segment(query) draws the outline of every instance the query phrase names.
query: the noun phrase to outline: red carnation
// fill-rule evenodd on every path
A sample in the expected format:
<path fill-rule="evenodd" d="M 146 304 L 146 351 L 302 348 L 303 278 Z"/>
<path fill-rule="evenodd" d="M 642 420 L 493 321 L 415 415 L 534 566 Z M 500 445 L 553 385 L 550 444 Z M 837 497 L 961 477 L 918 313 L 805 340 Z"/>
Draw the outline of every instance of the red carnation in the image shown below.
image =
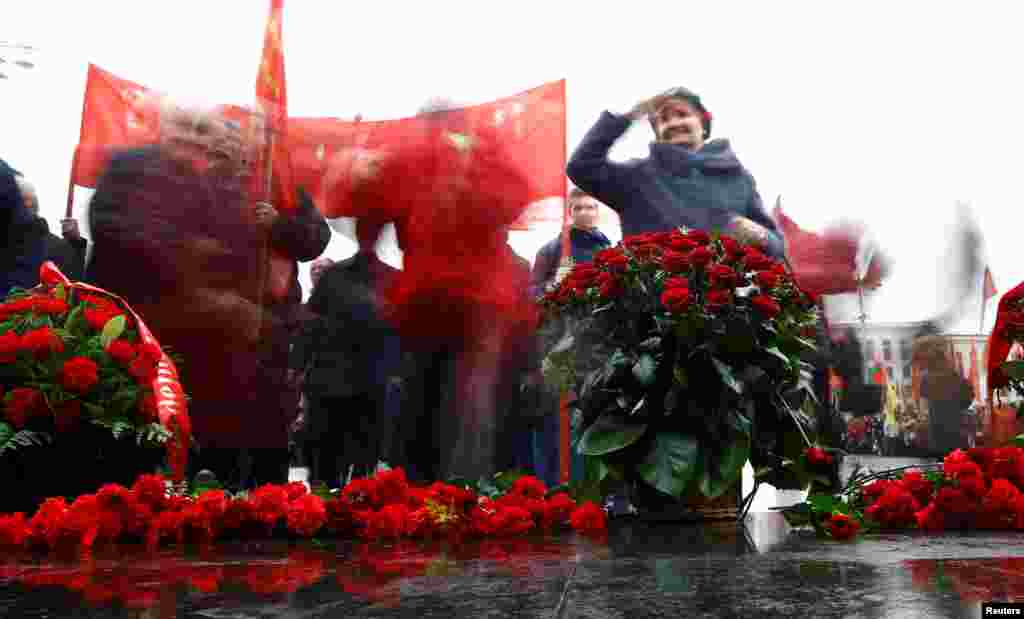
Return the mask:
<path fill-rule="evenodd" d="M 9 516 L 0 516 L 0 548 L 21 548 L 30 535 L 30 529 L 24 513 L 16 513 Z"/>
<path fill-rule="evenodd" d="M 140 475 L 132 487 L 131 491 L 137 501 L 148 506 L 154 510 L 160 510 L 165 506 L 167 499 L 167 487 L 165 479 L 159 475 L 150 474 Z"/>
<path fill-rule="evenodd" d="M 769 270 L 764 271 L 759 271 L 754 275 L 755 284 L 763 290 L 770 290 L 774 288 L 778 285 L 780 279 L 779 275 Z"/>
<path fill-rule="evenodd" d="M 664 252 L 661 258 L 661 264 L 663 269 L 671 273 L 683 273 L 690 267 L 690 260 L 688 255 L 677 251 L 668 250 Z"/>
<path fill-rule="evenodd" d="M 123 365 L 127 365 L 137 357 L 137 350 L 133 344 L 123 339 L 116 339 L 110 343 L 107 349 L 108 354 L 118 362 Z"/>
<path fill-rule="evenodd" d="M 11 331 L 0 334 L 0 364 L 7 364 L 15 362 L 18 354 L 24 348 L 21 342 L 21 337 L 13 331 Z"/>
<path fill-rule="evenodd" d="M 828 466 L 834 463 L 833 456 L 824 450 L 818 447 L 810 447 L 805 450 L 805 453 L 809 466 Z"/>
<path fill-rule="evenodd" d="M 920 504 L 925 505 L 930 502 L 933 489 L 933 483 L 925 478 L 920 471 L 908 471 L 903 476 L 899 483 L 918 500 Z"/>
<path fill-rule="evenodd" d="M 514 481 L 510 492 L 514 495 L 536 499 L 543 499 L 546 494 L 547 490 L 546 486 L 543 481 L 532 475 L 523 475 Z"/>
<path fill-rule="evenodd" d="M 570 516 L 570 523 L 573 529 L 585 535 L 592 536 L 599 536 L 604 535 L 607 531 L 607 515 L 603 509 L 591 501 L 587 502 L 575 509 Z"/>
<path fill-rule="evenodd" d="M 856 520 L 845 514 L 833 514 L 826 525 L 832 538 L 841 541 L 849 540 L 856 536 L 860 526 Z"/>
<path fill-rule="evenodd" d="M 690 292 L 688 288 L 680 287 L 672 287 L 666 289 L 661 296 L 661 302 L 670 313 L 681 313 L 686 311 L 690 304 L 691 300 Z"/>
<path fill-rule="evenodd" d="M 297 481 L 293 481 L 286 484 L 284 488 L 289 502 L 294 501 L 309 493 L 308 489 L 305 483 Z"/>
<path fill-rule="evenodd" d="M 572 513 L 577 507 L 576 503 L 566 492 L 558 492 L 547 500 L 544 521 L 547 526 L 554 525 L 564 525 L 569 523 Z"/>
<path fill-rule="evenodd" d="M 759 294 L 752 296 L 750 300 L 753 307 L 763 316 L 770 319 L 775 317 L 781 312 L 781 308 L 777 301 L 768 295 Z"/>
<path fill-rule="evenodd" d="M 134 377 L 139 384 L 148 384 L 157 376 L 157 368 L 154 363 L 140 355 L 130 362 L 127 368 L 130 375 Z"/>
<path fill-rule="evenodd" d="M 367 513 L 363 534 L 369 539 L 396 539 L 402 536 L 407 527 L 409 511 L 405 505 L 397 504 L 390 504 L 375 512 Z"/>
<path fill-rule="evenodd" d="M 53 354 L 58 354 L 64 351 L 64 342 L 50 327 L 43 327 L 38 329 L 31 331 L 22 336 L 21 341 L 21 346 L 25 349 L 30 351 L 34 354 L 36 358 L 41 359 Z"/>
<path fill-rule="evenodd" d="M 307 494 L 289 503 L 286 519 L 288 529 L 297 535 L 308 537 L 312 537 L 323 527 L 327 520 L 327 512 L 323 500 L 318 496 L 311 494 Z"/>
<path fill-rule="evenodd" d="M 98 383 L 98 366 L 93 360 L 79 356 L 64 362 L 60 373 L 62 386 L 68 391 L 84 395 Z"/>
<path fill-rule="evenodd" d="M 714 256 L 713 252 L 707 246 L 701 246 L 690 252 L 689 257 L 691 263 L 697 267 L 702 268 L 709 264 L 713 260 Z"/>
<path fill-rule="evenodd" d="M 378 500 L 383 503 L 404 503 L 408 497 L 409 485 L 404 469 L 400 467 L 393 469 L 378 471 L 374 476 L 376 481 Z"/>
<path fill-rule="evenodd" d="M 890 484 L 883 495 L 867 509 L 866 516 L 880 523 L 883 527 L 896 528 L 911 525 L 916 522 L 915 513 L 922 508 L 914 497 L 901 486 L 897 484 Z"/>
<path fill-rule="evenodd" d="M 706 300 L 706 306 L 709 311 L 718 311 L 723 309 L 727 306 L 732 304 L 732 290 L 714 289 L 707 293 Z"/>
<path fill-rule="evenodd" d="M 31 388 L 14 388 L 5 396 L 4 409 L 7 420 L 17 429 L 22 428 L 29 419 L 42 410 L 45 403 L 41 392 Z"/>
<path fill-rule="evenodd" d="M 80 400 L 74 399 L 63 402 L 55 408 L 55 425 L 58 432 L 65 432 L 73 429 L 81 418 L 82 414 L 82 406 Z"/>

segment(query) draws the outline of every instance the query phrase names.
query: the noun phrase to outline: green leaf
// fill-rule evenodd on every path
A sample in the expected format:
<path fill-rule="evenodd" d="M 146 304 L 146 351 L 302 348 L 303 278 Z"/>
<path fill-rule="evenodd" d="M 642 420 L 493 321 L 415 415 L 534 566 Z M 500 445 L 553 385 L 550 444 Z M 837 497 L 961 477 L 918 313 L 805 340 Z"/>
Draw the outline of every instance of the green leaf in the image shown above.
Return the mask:
<path fill-rule="evenodd" d="M 63 284 L 58 284 L 53 291 L 54 297 L 62 301 L 67 299 L 67 293 L 65 288 Z"/>
<path fill-rule="evenodd" d="M 701 447 L 695 438 L 674 432 L 660 432 L 655 436 L 653 448 L 648 453 L 643 463 L 637 469 L 641 476 L 648 484 L 664 493 L 679 498 L 695 475 Z"/>
<path fill-rule="evenodd" d="M 101 335 L 101 346 L 105 349 L 124 332 L 126 325 L 126 317 L 122 314 L 110 319 L 104 326 Z"/>
<path fill-rule="evenodd" d="M 728 420 L 731 427 L 742 434 L 750 436 L 752 429 L 752 422 L 748 417 L 739 411 L 734 410 L 729 412 L 728 416 Z"/>
<path fill-rule="evenodd" d="M 689 380 L 688 375 L 685 369 L 676 365 L 673 370 L 674 377 L 676 381 L 679 385 L 685 389 L 689 386 Z"/>
<path fill-rule="evenodd" d="M 779 348 L 775 347 L 769 347 L 764 349 L 764 353 L 765 352 L 777 358 L 782 362 L 787 365 L 789 365 L 790 361 L 789 357 L 784 354 Z"/>
<path fill-rule="evenodd" d="M 704 467 L 700 477 L 700 489 L 703 495 L 709 498 L 717 498 L 726 492 L 740 477 L 742 470 L 750 455 L 750 437 L 739 435 L 729 444 L 718 450 L 708 450 L 702 459 Z"/>
<path fill-rule="evenodd" d="M 736 379 L 730 366 L 714 357 L 710 357 L 713 365 L 722 379 L 724 384 L 736 393 L 741 395 L 743 392 L 743 386 L 741 382 Z"/>
<path fill-rule="evenodd" d="M 0 455 L 10 451 L 15 451 L 21 448 L 37 446 L 41 446 L 52 440 L 48 434 L 35 432 L 28 430 L 22 430 L 15 432 L 13 427 L 6 423 L 0 422 Z"/>
<path fill-rule="evenodd" d="M 655 383 L 656 376 L 658 367 L 658 363 L 650 353 L 643 353 L 638 359 L 633 368 L 633 375 L 644 387 L 648 387 Z"/>
<path fill-rule="evenodd" d="M 85 305 L 79 304 L 70 313 L 65 323 L 65 327 L 68 332 L 72 333 L 77 332 L 82 334 L 85 330 L 86 322 L 82 319 Z"/>
<path fill-rule="evenodd" d="M 1024 381 L 1024 361 L 1009 361 L 1002 364 L 1002 369 L 1010 379 L 1021 381 Z"/>
<path fill-rule="evenodd" d="M 1020 434 L 1014 438 L 1012 442 L 1013 442 L 1014 446 L 1020 447 L 1024 447 L 1024 434 Z"/>
<path fill-rule="evenodd" d="M 586 429 L 581 438 L 578 447 L 579 454 L 595 456 L 604 455 L 618 451 L 636 442 L 647 430 L 647 424 L 626 424 L 619 415 L 603 414 Z"/>

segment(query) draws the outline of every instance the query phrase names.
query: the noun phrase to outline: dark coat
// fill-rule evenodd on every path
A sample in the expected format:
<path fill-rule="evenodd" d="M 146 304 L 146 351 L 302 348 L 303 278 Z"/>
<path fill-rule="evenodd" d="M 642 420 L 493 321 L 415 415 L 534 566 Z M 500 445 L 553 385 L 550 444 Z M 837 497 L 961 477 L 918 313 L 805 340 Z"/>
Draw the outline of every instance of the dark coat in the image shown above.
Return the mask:
<path fill-rule="evenodd" d="M 726 229 L 735 215 L 745 217 L 769 229 L 768 254 L 778 258 L 784 255 L 783 235 L 765 211 L 752 175 L 739 163 L 727 140 L 710 141 L 696 154 L 682 146 L 657 142 L 650 144 L 650 157 L 619 163 L 607 159 L 611 147 L 626 131 L 632 122 L 629 118 L 604 112 L 582 140 L 567 164 L 567 174 L 579 187 L 620 214 L 623 236 L 666 231 L 679 226 L 702 230 Z"/>
<path fill-rule="evenodd" d="M 251 205 L 237 183 L 201 174 L 167 157 L 158 146 L 122 152 L 113 158 L 92 199 L 90 221 L 94 246 L 87 274 L 92 283 L 121 295 L 139 312 L 160 342 L 183 356 L 182 378 L 189 396 L 195 438 L 201 446 L 233 448 L 286 448 L 287 428 L 297 410 L 297 394 L 286 382 L 290 339 L 289 322 L 301 300 L 296 281 L 287 300 L 275 301 L 265 294 L 268 253 L 263 235 L 249 220 Z M 330 239 L 330 230 L 305 193 L 300 193 L 300 209 L 292 215 L 282 214 L 269 234 L 271 248 L 295 260 L 308 262 L 321 254 Z M 244 328 L 246 324 L 259 324 L 258 333 Z"/>
<path fill-rule="evenodd" d="M 543 294 L 545 287 L 553 281 L 562 258 L 562 239 L 560 235 L 544 245 L 536 255 L 530 278 L 530 295 L 535 298 Z M 597 251 L 612 246 L 610 241 L 599 229 L 587 230 L 575 228 L 570 229 L 570 242 L 572 255 L 574 263 L 590 262 Z"/>
<path fill-rule="evenodd" d="M 35 224 L 34 217 L 24 206 L 22 195 L 15 179 L 16 171 L 0 159 L 0 238 L 0 293 L 0 300 L 4 297 L 15 287 L 26 289 L 37 286 L 39 268 L 45 258 L 46 242 L 45 236 Z"/>
<path fill-rule="evenodd" d="M 43 218 L 37 217 L 35 223 L 39 228 L 41 233 L 45 234 L 46 244 L 45 259 L 54 262 L 59 269 L 72 281 L 82 281 L 84 277 L 87 246 L 87 241 L 83 239 L 72 240 L 63 238 L 54 234 L 50 230 L 48 222 Z"/>
<path fill-rule="evenodd" d="M 306 370 L 305 391 L 311 397 L 348 397 L 362 394 L 382 392 L 390 378 L 398 376 L 401 371 L 401 347 L 397 333 L 384 317 L 382 302 L 383 291 L 392 283 L 398 271 L 373 255 L 358 253 L 352 257 L 332 265 L 322 274 L 307 305 L 316 318 L 309 322 L 293 348 L 294 366 Z"/>

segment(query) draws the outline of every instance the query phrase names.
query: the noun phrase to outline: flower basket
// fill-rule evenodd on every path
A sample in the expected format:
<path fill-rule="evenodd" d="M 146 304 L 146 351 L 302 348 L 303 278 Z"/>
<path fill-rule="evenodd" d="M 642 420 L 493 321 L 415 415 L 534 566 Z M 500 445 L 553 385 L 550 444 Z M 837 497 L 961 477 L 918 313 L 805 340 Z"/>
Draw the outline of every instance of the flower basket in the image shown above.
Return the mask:
<path fill-rule="evenodd" d="M 681 230 L 628 237 L 618 246 L 598 253 L 593 263 L 578 264 L 560 284 L 540 300 L 547 316 L 542 328 L 549 344 L 544 366 L 547 379 L 578 394 L 572 405 L 582 420 L 582 433 L 575 447 L 584 457 L 584 484 L 609 489 L 624 482 L 641 505 L 707 518 L 735 515 L 739 505 L 736 487 L 746 461 L 752 461 L 758 480 L 783 488 L 804 488 L 821 476 L 803 455 L 815 440 L 812 367 L 805 359 L 814 353 L 818 319 L 815 301 L 797 287 L 783 265 L 731 237 Z"/>
<path fill-rule="evenodd" d="M 45 496 L 74 496 L 95 490 L 102 484 L 119 480 L 130 482 L 140 473 L 151 472 L 161 463 L 166 448 L 172 469 L 179 480 L 183 475 L 189 437 L 189 422 L 176 368 L 137 315 L 118 297 L 89 285 L 69 282 L 50 262 L 41 267 L 41 285 L 31 291 L 13 291 L 0 307 L 0 481 L 7 482 L 0 511 L 26 510 Z"/>

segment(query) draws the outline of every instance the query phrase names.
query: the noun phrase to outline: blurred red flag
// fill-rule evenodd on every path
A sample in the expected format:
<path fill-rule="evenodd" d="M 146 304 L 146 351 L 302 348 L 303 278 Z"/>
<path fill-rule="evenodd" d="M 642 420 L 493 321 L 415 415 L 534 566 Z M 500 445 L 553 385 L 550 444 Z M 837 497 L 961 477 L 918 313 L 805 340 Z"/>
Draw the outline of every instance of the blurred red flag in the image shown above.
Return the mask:
<path fill-rule="evenodd" d="M 119 77 L 90 63 L 83 104 L 79 143 L 75 152 L 71 176 L 71 183 L 84 187 L 95 187 L 113 151 L 122 148 L 139 146 L 157 141 L 159 134 L 159 108 L 156 93 L 139 84 Z"/>
<path fill-rule="evenodd" d="M 264 46 L 256 83 L 256 105 L 264 116 L 266 141 L 261 150 L 259 164 L 255 175 L 259 193 L 279 210 L 286 212 L 294 210 L 296 200 L 290 155 L 288 151 L 288 138 L 287 96 L 282 33 L 283 0 L 271 0 L 264 41 Z"/>
<path fill-rule="evenodd" d="M 971 342 L 969 373 L 968 378 L 977 400 L 982 401 L 984 400 L 983 394 L 981 393 L 979 384 L 978 361 L 978 355 L 976 343 L 973 341 Z"/>
<path fill-rule="evenodd" d="M 993 277 L 990 268 L 986 267 L 984 275 L 983 292 L 983 297 L 985 301 L 991 298 L 997 294 L 997 290 L 995 286 Z"/>
<path fill-rule="evenodd" d="M 794 272 L 794 277 L 801 288 L 816 295 L 849 293 L 857 291 L 857 256 L 864 231 L 859 225 L 848 223 L 832 227 L 821 235 L 803 230 L 782 211 L 781 206 L 778 202 L 774 209 L 773 216 L 785 236 L 787 255 Z M 876 254 L 872 259 L 862 285 L 866 288 L 877 288 L 886 274 L 883 258 Z"/>
<path fill-rule="evenodd" d="M 565 80 L 558 80 L 507 98 L 459 110 L 468 127 L 483 126 L 499 138 L 504 152 L 530 184 L 529 194 L 530 206 L 513 226 L 513 230 L 528 230 L 540 224 L 562 224 L 565 192 L 566 132 Z M 324 179 L 337 172 L 330 167 L 340 151 L 356 148 L 376 149 L 399 145 L 424 133 L 428 120 L 419 117 L 369 122 L 355 122 L 332 118 L 294 118 L 289 120 L 289 135 L 296 183 L 313 195 L 320 209 L 327 218 L 346 216 L 343 202 L 332 201 L 324 192 Z"/>

